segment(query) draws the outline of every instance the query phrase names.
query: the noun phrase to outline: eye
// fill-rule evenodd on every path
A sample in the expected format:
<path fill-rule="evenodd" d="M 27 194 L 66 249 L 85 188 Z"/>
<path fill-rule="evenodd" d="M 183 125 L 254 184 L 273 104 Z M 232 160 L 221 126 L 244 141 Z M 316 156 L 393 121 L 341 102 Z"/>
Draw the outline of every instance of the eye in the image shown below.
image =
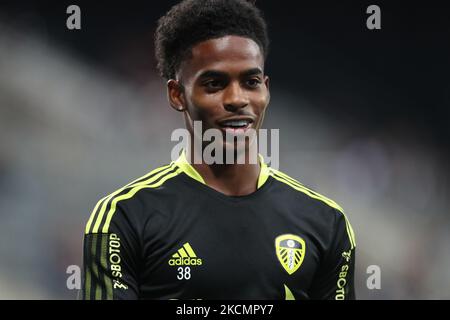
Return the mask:
<path fill-rule="evenodd" d="M 246 85 L 251 88 L 256 88 L 261 84 L 261 80 L 258 78 L 251 78 L 246 81 Z"/>
<path fill-rule="evenodd" d="M 219 80 L 215 79 L 217 80 L 212 80 L 206 81 L 203 85 L 208 89 L 215 90 L 219 89 L 223 87 L 223 82 Z"/>

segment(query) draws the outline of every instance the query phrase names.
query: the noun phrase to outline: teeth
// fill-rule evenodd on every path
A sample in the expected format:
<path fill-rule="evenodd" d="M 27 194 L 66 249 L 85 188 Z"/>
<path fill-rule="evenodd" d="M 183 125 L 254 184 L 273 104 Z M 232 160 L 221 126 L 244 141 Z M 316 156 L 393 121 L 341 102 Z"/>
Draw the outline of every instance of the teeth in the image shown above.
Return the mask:
<path fill-rule="evenodd" d="M 249 122 L 246 120 L 235 120 L 231 121 L 227 121 L 223 123 L 224 126 L 239 127 L 247 126 Z"/>

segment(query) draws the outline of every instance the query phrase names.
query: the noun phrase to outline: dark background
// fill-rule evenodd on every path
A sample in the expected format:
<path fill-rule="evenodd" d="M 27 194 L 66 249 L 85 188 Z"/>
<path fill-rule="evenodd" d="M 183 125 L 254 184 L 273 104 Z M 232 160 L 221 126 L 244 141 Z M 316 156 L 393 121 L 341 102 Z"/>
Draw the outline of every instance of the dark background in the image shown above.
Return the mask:
<path fill-rule="evenodd" d="M 303 92 L 317 102 L 322 111 L 332 114 L 337 120 L 352 123 L 356 122 L 376 130 L 393 122 L 416 126 L 436 142 L 446 144 L 449 137 L 448 123 L 450 98 L 449 93 L 450 15 L 445 1 L 416 2 L 412 1 L 289 1 L 258 1 L 258 7 L 262 9 L 268 22 L 271 41 L 271 49 L 266 71 L 272 77 L 272 83 L 290 90 Z M 142 83 L 155 71 L 155 61 L 153 57 L 153 37 L 157 19 L 177 1 L 132 1 L 128 2 L 96 1 L 12 1 L 1 4 L 1 9 L 8 22 L 25 24 L 77 53 L 85 61 L 113 72 L 118 76 Z M 82 30 L 68 33 L 65 24 L 67 15 L 61 15 L 70 4 L 78 4 L 82 9 Z M 366 8 L 372 4 L 380 5 L 382 12 L 382 29 L 371 31 L 366 28 Z M 330 105 L 320 101 L 334 101 Z"/>

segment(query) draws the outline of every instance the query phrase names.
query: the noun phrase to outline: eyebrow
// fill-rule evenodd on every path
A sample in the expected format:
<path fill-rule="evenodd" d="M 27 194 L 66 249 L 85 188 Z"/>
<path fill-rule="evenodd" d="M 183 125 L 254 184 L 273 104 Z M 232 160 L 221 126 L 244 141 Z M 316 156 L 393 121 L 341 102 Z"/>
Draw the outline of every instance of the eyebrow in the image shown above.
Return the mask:
<path fill-rule="evenodd" d="M 263 74 L 263 71 L 259 68 L 254 68 L 247 70 L 241 73 L 240 75 L 243 76 L 250 76 L 254 75 Z"/>
<path fill-rule="evenodd" d="M 229 75 L 225 72 L 216 70 L 206 70 L 200 74 L 199 79 L 204 78 L 211 78 L 226 77 Z M 240 76 L 249 76 L 253 75 L 262 74 L 263 73 L 261 69 L 259 68 L 253 68 L 244 71 L 240 73 Z"/>

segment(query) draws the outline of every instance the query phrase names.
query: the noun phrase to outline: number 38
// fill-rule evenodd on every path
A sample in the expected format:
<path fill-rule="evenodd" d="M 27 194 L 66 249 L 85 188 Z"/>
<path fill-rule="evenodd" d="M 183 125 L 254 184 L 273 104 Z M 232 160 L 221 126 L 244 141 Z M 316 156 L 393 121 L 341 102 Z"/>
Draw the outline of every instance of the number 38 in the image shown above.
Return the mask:
<path fill-rule="evenodd" d="M 191 278 L 190 267 L 180 267 L 176 270 L 178 271 L 177 279 L 180 280 L 184 280 L 182 279 L 189 280 Z"/>

